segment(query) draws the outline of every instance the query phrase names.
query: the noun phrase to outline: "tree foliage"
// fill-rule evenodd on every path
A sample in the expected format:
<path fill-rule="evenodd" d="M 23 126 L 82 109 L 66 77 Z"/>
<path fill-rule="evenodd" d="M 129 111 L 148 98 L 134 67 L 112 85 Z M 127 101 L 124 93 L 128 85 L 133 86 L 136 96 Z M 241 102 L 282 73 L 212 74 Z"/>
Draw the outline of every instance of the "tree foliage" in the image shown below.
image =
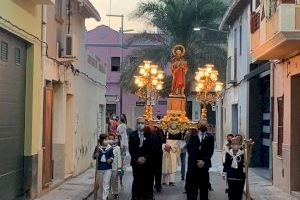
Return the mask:
<path fill-rule="evenodd" d="M 200 27 L 217 28 L 221 18 L 226 10 L 226 5 L 220 0 L 147 0 L 138 4 L 137 8 L 133 14 L 133 17 L 142 19 L 151 25 L 158 28 L 161 34 L 151 34 L 145 33 L 136 35 L 127 41 L 129 45 L 132 43 L 146 43 L 157 44 L 148 48 L 144 48 L 134 51 L 132 55 L 136 58 L 136 63 L 128 62 L 129 56 L 124 64 L 126 67 L 122 70 L 121 83 L 122 87 L 128 90 L 134 91 L 133 77 L 137 67 L 143 60 L 148 59 L 164 67 L 168 67 L 171 57 L 171 49 L 176 44 L 181 44 L 185 46 L 187 50 L 186 58 L 189 65 L 189 70 L 187 76 L 187 92 L 190 91 L 193 80 L 194 73 L 197 68 L 207 63 L 212 63 L 216 65 L 221 74 L 221 79 L 225 79 L 226 65 L 226 34 L 216 31 L 212 31 L 205 29 L 197 32 L 192 29 L 195 27 Z M 162 95 L 167 95 L 171 85 L 171 78 L 167 77 L 164 87 L 166 89 Z"/>

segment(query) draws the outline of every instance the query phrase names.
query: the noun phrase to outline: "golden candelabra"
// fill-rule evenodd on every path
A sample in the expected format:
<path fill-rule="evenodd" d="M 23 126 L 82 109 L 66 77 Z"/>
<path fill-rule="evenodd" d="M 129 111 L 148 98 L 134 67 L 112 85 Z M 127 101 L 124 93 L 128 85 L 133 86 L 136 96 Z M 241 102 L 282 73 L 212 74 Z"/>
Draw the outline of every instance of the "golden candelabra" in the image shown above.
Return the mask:
<path fill-rule="evenodd" d="M 219 73 L 217 70 L 214 70 L 214 65 L 210 64 L 206 64 L 204 68 L 198 68 L 198 70 L 195 74 L 196 86 L 195 91 L 196 89 L 196 99 L 202 104 L 201 115 L 201 120 L 203 123 L 207 123 L 207 106 L 208 104 L 213 105 L 219 100 L 221 93 L 223 89 L 223 83 L 218 81 L 218 77 Z"/>
<path fill-rule="evenodd" d="M 134 79 L 136 86 L 137 84 L 138 89 L 136 93 L 139 98 L 145 101 L 144 114 L 145 119 L 149 121 L 153 120 L 153 104 L 152 102 L 157 100 L 159 96 L 159 91 L 163 89 L 163 85 L 164 73 L 163 71 L 158 69 L 158 65 L 154 65 L 151 61 L 144 61 L 144 64 L 138 67 L 138 73 L 139 75 L 134 76 L 135 80 Z"/>

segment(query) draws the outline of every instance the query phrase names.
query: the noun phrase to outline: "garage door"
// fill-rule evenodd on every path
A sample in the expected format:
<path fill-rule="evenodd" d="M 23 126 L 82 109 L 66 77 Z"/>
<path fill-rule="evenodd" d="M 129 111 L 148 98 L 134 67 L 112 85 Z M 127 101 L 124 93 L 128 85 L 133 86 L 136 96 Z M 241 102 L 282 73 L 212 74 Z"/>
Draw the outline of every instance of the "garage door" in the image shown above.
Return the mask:
<path fill-rule="evenodd" d="M 26 70 L 25 66 L 26 60 L 26 43 L 20 39 L 7 32 L 2 29 L 0 29 L 0 84 L 0 199 L 6 200 L 15 199 L 23 195 L 24 173 L 24 135 L 25 113 L 25 80 Z"/>

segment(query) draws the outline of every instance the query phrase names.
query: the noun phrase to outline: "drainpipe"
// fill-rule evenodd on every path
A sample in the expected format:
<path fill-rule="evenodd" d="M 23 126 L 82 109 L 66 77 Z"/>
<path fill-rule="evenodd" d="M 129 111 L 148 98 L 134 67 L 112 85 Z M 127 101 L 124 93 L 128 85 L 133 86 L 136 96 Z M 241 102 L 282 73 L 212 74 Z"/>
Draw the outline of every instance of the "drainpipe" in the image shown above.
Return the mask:
<path fill-rule="evenodd" d="M 41 8 L 42 15 L 41 18 L 41 40 L 43 41 L 41 44 L 41 83 L 42 81 L 41 88 L 41 97 L 40 108 L 41 106 L 40 125 L 41 123 L 40 132 L 39 145 L 41 148 L 40 154 L 41 152 L 42 154 L 44 150 L 43 143 L 43 117 L 44 101 L 44 97 L 45 77 L 45 69 L 44 71 L 45 65 L 46 53 L 47 49 L 46 44 L 43 42 L 46 42 L 46 24 L 47 6 L 43 4 Z M 41 177 L 38 181 L 37 187 L 37 191 L 39 197 L 40 195 L 42 190 L 42 171 L 38 170 L 38 177 Z"/>
<path fill-rule="evenodd" d="M 276 64 L 275 63 L 271 63 L 271 82 L 270 80 L 271 87 L 271 91 L 270 98 L 271 96 L 270 102 L 271 100 L 270 107 L 270 114 L 271 112 L 270 121 L 270 131 L 271 147 L 270 145 L 272 156 L 271 154 L 270 160 L 271 158 L 271 167 L 272 167 L 271 171 L 271 175 L 272 185 L 273 183 L 273 152 L 274 154 L 273 150 L 274 132 L 274 99 L 274 70 L 276 66 Z"/>

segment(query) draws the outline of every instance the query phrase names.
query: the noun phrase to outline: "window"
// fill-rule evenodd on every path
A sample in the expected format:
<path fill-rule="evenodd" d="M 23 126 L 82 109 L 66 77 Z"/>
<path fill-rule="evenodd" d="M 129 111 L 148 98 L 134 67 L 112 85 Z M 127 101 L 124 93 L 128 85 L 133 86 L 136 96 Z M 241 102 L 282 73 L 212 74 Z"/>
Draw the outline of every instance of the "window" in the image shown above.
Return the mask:
<path fill-rule="evenodd" d="M 17 65 L 21 65 L 21 49 L 16 47 L 15 50 L 15 64 Z"/>
<path fill-rule="evenodd" d="M 8 43 L 7 43 L 3 41 L 1 41 L 1 60 L 6 61 L 8 60 Z"/>
<path fill-rule="evenodd" d="M 119 72 L 120 70 L 120 57 L 112 57 L 111 60 L 111 71 L 114 72 Z"/>
<path fill-rule="evenodd" d="M 283 134 L 283 128 L 284 122 L 283 124 L 284 114 L 284 97 L 282 96 L 283 97 L 279 97 L 277 98 L 278 112 L 278 145 L 277 154 L 278 156 L 282 156 L 283 139 L 284 135 Z"/>
<path fill-rule="evenodd" d="M 227 83 L 230 83 L 232 81 L 231 74 L 232 69 L 230 68 L 232 67 L 231 62 L 231 58 L 230 56 L 227 60 L 227 64 L 226 77 Z"/>
<path fill-rule="evenodd" d="M 234 73 L 233 80 L 236 81 L 237 71 L 237 41 L 238 43 L 237 38 L 237 30 L 235 27 L 234 32 Z"/>
<path fill-rule="evenodd" d="M 92 66 L 96 68 L 98 67 L 97 64 L 98 64 L 96 58 L 95 60 L 92 56 L 88 55 L 88 63 Z"/>
<path fill-rule="evenodd" d="M 238 104 L 232 104 L 231 113 L 232 111 L 231 116 L 231 121 L 232 125 L 231 129 L 231 133 L 235 135 L 238 134 L 238 118 L 239 120 L 238 111 Z"/>
<path fill-rule="evenodd" d="M 256 0 L 255 8 L 258 8 L 260 4 L 260 0 Z"/>
<path fill-rule="evenodd" d="M 62 19 L 63 14 L 62 16 L 63 5 L 62 2 L 63 4 L 63 0 L 56 0 L 55 3 L 55 19 L 60 22 L 63 23 L 63 17 Z"/>
<path fill-rule="evenodd" d="M 239 43 L 240 53 L 240 57 L 242 54 L 242 34 L 243 36 L 242 31 L 242 25 L 240 25 L 240 27 L 239 34 L 240 32 L 239 39 Z"/>

